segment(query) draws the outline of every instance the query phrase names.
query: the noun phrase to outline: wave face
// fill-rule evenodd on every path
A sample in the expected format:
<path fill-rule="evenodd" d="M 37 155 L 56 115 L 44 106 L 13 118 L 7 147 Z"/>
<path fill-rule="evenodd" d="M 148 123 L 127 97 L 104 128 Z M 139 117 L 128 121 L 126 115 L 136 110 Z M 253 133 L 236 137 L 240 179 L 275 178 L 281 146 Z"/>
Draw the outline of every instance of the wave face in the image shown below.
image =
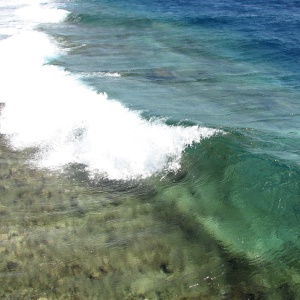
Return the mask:
<path fill-rule="evenodd" d="M 299 4 L 295 1 L 187 0 L 127 0 L 77 0 L 63 1 L 3 0 L 0 4 L 0 194 L 0 247 L 0 252 L 4 259 L 0 264 L 0 297 L 25 298 L 62 298 L 71 297 L 99 299 L 238 299 L 296 299 L 300 293 L 299 236 L 300 147 L 299 80 Z"/>
<path fill-rule="evenodd" d="M 13 16 L 8 16 L 8 25 L 11 21 L 12 29 L 19 28 L 15 34 L 1 41 L 0 49 L 1 61 L 1 82 L 5 82 L 5 86 L 1 89 L 0 98 L 5 104 L 1 118 L 1 132 L 10 136 L 11 143 L 15 148 L 39 147 L 40 151 L 34 162 L 41 167 L 58 168 L 71 163 L 85 164 L 92 174 L 99 173 L 111 179 L 123 179 L 144 178 L 161 171 L 177 171 L 180 167 L 181 155 L 185 148 L 197 142 L 214 134 L 216 130 L 194 126 L 189 127 L 175 126 L 168 126 L 158 119 L 147 121 L 142 118 L 138 112 L 131 111 L 116 101 L 108 99 L 107 94 L 99 94 L 78 81 L 75 77 L 61 69 L 51 65 L 51 61 L 60 55 L 61 51 L 52 39 L 37 30 L 38 23 L 54 23 L 62 21 L 67 17 L 68 12 L 64 10 L 46 6 L 39 3 L 32 4 L 28 3 L 22 4 L 21 8 L 14 8 Z M 99 72 L 107 76 L 119 77 L 120 74 Z M 21 24 L 26 24 L 24 30 Z"/>

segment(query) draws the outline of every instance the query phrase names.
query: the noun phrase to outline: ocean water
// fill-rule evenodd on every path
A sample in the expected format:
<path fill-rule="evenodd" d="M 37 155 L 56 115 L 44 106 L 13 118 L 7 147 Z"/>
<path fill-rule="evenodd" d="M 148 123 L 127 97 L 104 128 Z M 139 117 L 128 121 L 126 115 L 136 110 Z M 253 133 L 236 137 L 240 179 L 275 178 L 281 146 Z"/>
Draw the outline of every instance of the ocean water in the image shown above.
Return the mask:
<path fill-rule="evenodd" d="M 0 4 L 0 159 L 0 254 L 0 299 L 300 299 L 299 230 L 300 204 L 300 85 L 300 1 L 261 1 L 141 0 L 86 0 L 82 1 L 2 0 Z"/>

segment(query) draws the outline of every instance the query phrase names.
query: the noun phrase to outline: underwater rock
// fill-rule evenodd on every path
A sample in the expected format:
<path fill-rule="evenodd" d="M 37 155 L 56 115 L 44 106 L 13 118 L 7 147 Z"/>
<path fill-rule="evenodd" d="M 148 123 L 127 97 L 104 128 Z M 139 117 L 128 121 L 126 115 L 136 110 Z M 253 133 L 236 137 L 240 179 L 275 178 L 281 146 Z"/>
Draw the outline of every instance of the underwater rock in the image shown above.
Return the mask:
<path fill-rule="evenodd" d="M 163 273 L 168 274 L 173 273 L 173 270 L 171 266 L 167 263 L 162 263 L 160 266 L 160 267 L 163 272 Z"/>
<path fill-rule="evenodd" d="M 14 271 L 19 267 L 19 263 L 18 263 L 14 261 L 11 261 L 7 262 L 6 266 L 9 272 L 10 271 Z"/>

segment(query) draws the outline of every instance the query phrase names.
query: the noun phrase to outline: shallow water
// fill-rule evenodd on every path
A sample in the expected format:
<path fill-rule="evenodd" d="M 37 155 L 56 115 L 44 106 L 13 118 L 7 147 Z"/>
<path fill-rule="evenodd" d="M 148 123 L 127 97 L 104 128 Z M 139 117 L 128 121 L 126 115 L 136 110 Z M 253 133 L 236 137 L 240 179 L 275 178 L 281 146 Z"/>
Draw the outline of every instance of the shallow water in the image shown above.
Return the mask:
<path fill-rule="evenodd" d="M 1 298 L 36 299 L 43 297 L 47 299 L 190 299 L 198 298 L 219 299 L 255 299 L 261 297 L 265 299 L 285 299 L 286 294 L 296 299 L 298 289 L 298 268 L 293 256 L 281 258 L 289 252 L 282 248 L 273 253 L 269 248 L 257 246 L 256 239 L 264 222 L 258 218 L 254 239 L 252 229 L 248 237 L 251 243 L 255 243 L 255 254 L 245 239 L 246 246 L 242 248 L 238 246 L 241 253 L 232 253 L 236 245 L 222 244 L 215 236 L 215 228 L 221 221 L 223 226 L 229 226 L 217 231 L 235 244 L 239 231 L 244 234 L 251 230 L 240 227 L 246 221 L 228 203 L 232 199 L 225 199 L 219 205 L 225 215 L 229 209 L 239 229 L 233 228 L 231 223 L 226 224 L 211 201 L 216 192 L 212 182 L 208 185 L 209 173 L 199 180 L 198 185 L 187 185 L 189 174 L 171 175 L 161 183 L 127 182 L 110 181 L 101 179 L 90 181 L 83 166 L 70 166 L 63 175 L 54 174 L 30 168 L 24 162 L 30 153 L 13 152 L 4 145 L 2 138 L 1 155 L 1 264 Z M 295 251 L 297 246 L 287 242 L 285 247 L 290 247 L 289 251 Z M 196 186 L 203 185 L 204 181 L 207 190 L 195 190 Z"/>
<path fill-rule="evenodd" d="M 218 295 L 228 292 L 224 279 L 225 266 L 220 265 L 221 259 L 217 246 L 210 242 L 210 237 L 199 228 L 195 229 L 192 221 L 173 210 L 165 207 L 164 203 L 152 201 L 155 191 L 139 182 L 131 183 L 100 181 L 89 182 L 84 179 L 84 170 L 69 170 L 68 175 L 71 181 L 67 181 L 60 176 L 50 175 L 41 171 L 33 170 L 23 165 L 25 154 L 12 153 L 2 145 L 1 188 L 3 197 L 1 208 L 1 251 L 3 259 L 1 263 L 1 299 L 15 297 L 24 299 L 45 297 L 49 299 L 83 299 L 88 298 L 109 299 L 170 298 L 189 294 Z M 210 277 L 218 277 L 214 283 L 210 282 Z M 200 244 L 195 237 L 202 237 Z M 198 262 L 205 260 L 204 264 Z"/>
<path fill-rule="evenodd" d="M 1 125 L 0 238 L 0 296 L 4 299 L 297 299 L 299 292 L 299 216 L 299 99 L 298 2 L 251 2 L 145 1 L 105 1 L 33 2 L 15 0 L 0 3 L 0 79 Z"/>

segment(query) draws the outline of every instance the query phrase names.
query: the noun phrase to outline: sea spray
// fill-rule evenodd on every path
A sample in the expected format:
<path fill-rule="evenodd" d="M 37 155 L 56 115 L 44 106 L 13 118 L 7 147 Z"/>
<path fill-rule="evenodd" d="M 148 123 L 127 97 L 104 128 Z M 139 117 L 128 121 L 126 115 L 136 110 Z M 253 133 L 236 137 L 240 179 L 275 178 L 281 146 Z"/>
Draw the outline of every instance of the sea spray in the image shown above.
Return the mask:
<path fill-rule="evenodd" d="M 0 92 L 0 97 L 5 104 L 1 117 L 1 132 L 9 136 L 13 147 L 21 149 L 28 147 L 40 147 L 40 152 L 35 158 L 34 163 L 39 166 L 54 169 L 60 168 L 70 163 L 79 163 L 87 165 L 93 175 L 99 173 L 112 179 L 123 179 L 146 178 L 160 171 L 176 171 L 180 169 L 180 163 L 181 155 L 185 148 L 216 133 L 216 130 L 194 126 L 187 127 L 179 126 L 168 126 L 161 121 L 157 120 L 148 121 L 143 119 L 138 112 L 131 111 L 115 100 L 110 100 L 105 93 L 99 94 L 84 85 L 69 73 L 57 67 L 51 65 L 51 61 L 60 54 L 60 50 L 50 38 L 43 33 L 28 29 L 2 41 L 0 45 L 1 63 L 0 80 L 5 83 L 4 87 Z M 30 6 L 24 11 L 17 11 L 19 16 L 31 18 Z M 57 19 L 51 13 L 48 21 L 59 21 L 65 12 L 58 11 Z M 49 12 L 44 13 L 49 17 Z M 34 11 L 38 8 L 34 6 Z M 17 83 L 18 87 L 14 88 Z"/>
<path fill-rule="evenodd" d="M 299 169 L 296 143 L 298 95 L 296 89 L 288 90 L 290 82 L 277 63 L 271 66 L 272 56 L 258 56 L 274 50 L 265 43 L 254 43 L 242 29 L 242 36 L 227 27 L 228 23 L 255 25 L 260 23 L 235 12 L 243 4 L 225 2 L 209 1 L 199 9 L 199 1 L 180 1 L 180 5 L 189 6 L 190 10 L 178 9 L 173 20 L 171 2 L 165 1 L 168 20 L 156 15 L 161 1 L 146 1 L 144 6 L 147 17 L 129 5 L 135 1 L 108 3 L 89 0 L 51 4 L 42 2 L 12 1 L 0 10 L 1 100 L 4 104 L 1 120 L 1 160 L 0 247 L 1 297 L 26 298 L 39 297 L 62 298 L 66 296 L 114 299 L 168 299 L 185 298 L 234 299 L 238 298 L 293 299 L 299 294 L 298 233 L 298 213 Z M 195 124 L 208 124 L 216 128 L 227 126 L 225 135 Z M 208 14 L 209 18 L 188 19 L 188 12 Z M 72 13 L 72 17 L 60 23 L 66 13 L 56 9 L 56 4 Z M 63 170 L 62 175 L 36 167 Z M 268 17 L 259 20 L 274 20 L 271 9 Z M 261 12 L 271 4 L 259 4 Z M 147 8 L 157 4 L 152 15 Z M 140 114 L 127 106 L 145 112 Z M 29 168 L 25 161 L 33 162 Z M 169 117 L 175 122 L 165 121 Z"/>

